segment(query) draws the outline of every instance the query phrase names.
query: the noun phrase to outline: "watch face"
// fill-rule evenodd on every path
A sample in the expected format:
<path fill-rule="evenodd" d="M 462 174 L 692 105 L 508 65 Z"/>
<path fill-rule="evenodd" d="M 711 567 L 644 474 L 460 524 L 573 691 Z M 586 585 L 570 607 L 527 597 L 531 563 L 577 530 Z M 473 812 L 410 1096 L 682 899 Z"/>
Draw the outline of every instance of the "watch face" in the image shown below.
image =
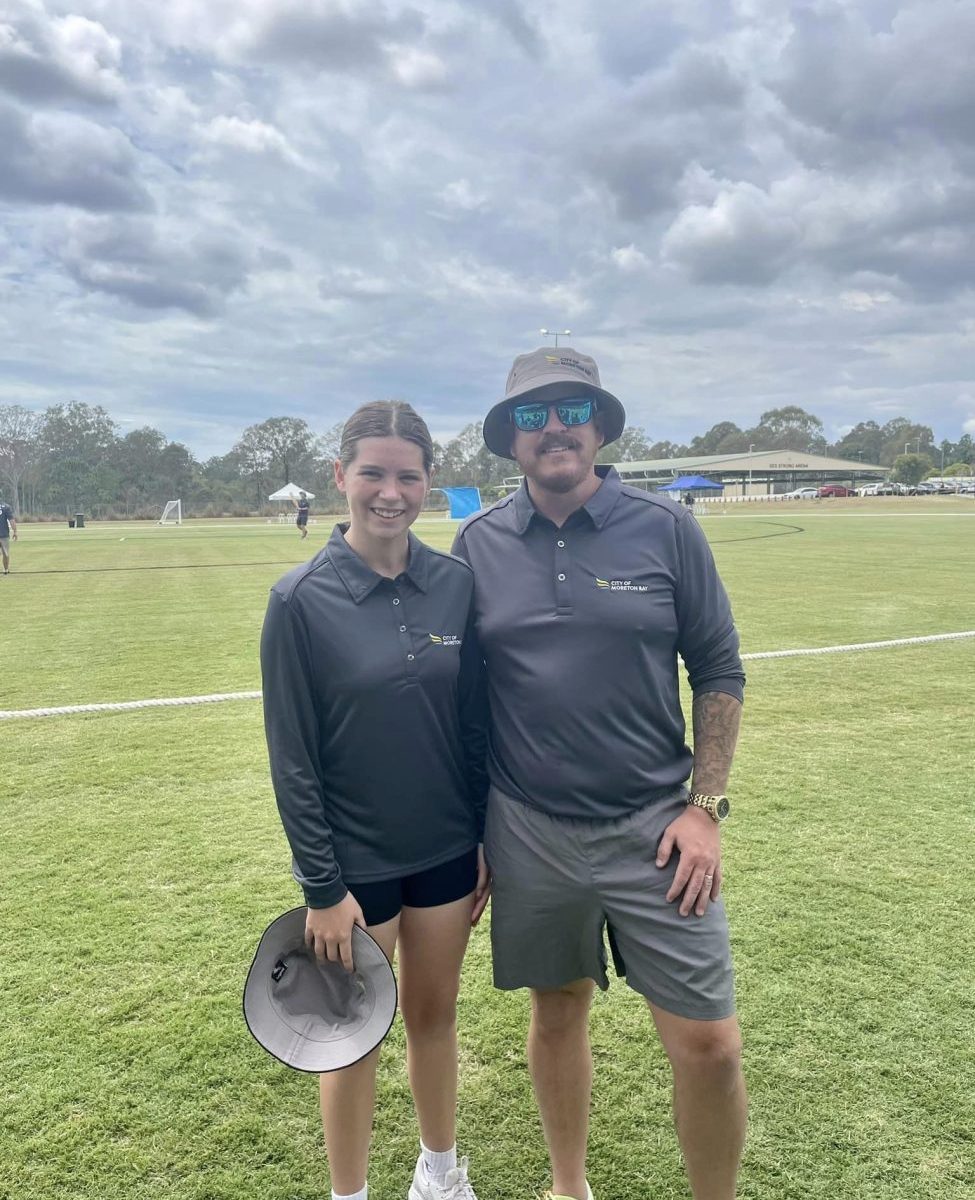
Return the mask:
<path fill-rule="evenodd" d="M 730 804 L 727 797 L 721 797 L 718 801 L 716 807 L 716 814 L 719 821 L 724 820 L 730 815 Z"/>

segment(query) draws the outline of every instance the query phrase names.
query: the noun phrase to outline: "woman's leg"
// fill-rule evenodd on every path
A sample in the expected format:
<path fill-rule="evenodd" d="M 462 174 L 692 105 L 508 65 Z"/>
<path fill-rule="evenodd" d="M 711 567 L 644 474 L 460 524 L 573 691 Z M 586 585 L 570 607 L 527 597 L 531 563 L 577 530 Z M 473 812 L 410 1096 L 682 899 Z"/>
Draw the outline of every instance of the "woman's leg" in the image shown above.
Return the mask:
<path fill-rule="evenodd" d="M 373 1119 L 376 1068 L 380 1051 L 379 1046 L 366 1057 L 349 1068 L 320 1075 L 320 1104 L 331 1179 L 332 1190 L 339 1195 L 351 1195 L 362 1189 L 366 1181 L 368 1155 Z M 367 928 L 392 962 L 400 919 L 399 915 L 389 921 Z"/>
<path fill-rule="evenodd" d="M 473 892 L 462 899 L 430 908 L 403 907 L 400 915 L 399 948 L 400 1006 L 406 1030 L 409 1074 L 423 1145 L 432 1151 L 447 1151 L 455 1145 L 457 1086 L 456 1004 L 461 966 L 469 938 Z"/>

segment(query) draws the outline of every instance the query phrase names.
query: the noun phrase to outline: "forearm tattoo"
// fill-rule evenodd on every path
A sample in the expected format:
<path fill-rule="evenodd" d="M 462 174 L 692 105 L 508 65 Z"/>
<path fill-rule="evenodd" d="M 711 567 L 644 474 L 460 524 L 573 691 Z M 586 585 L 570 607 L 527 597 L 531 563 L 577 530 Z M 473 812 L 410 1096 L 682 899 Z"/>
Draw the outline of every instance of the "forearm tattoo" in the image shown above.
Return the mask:
<path fill-rule="evenodd" d="M 742 706 L 736 698 L 720 691 L 698 694 L 693 701 L 694 764 L 692 782 L 693 790 L 706 794 L 722 794 L 726 790 L 738 736 Z"/>

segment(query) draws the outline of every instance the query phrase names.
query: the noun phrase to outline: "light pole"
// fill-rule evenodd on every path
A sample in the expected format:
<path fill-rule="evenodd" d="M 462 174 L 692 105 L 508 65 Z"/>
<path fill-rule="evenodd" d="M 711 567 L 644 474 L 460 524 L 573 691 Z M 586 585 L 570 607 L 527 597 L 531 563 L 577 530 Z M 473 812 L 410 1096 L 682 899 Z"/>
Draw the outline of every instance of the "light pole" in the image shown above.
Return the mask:
<path fill-rule="evenodd" d="M 906 456 L 909 452 L 909 442 L 905 443 L 904 453 Z"/>
<path fill-rule="evenodd" d="M 555 340 L 555 346 L 558 347 L 559 341 L 558 343 L 559 336 L 571 336 L 571 330 L 567 329 L 559 330 L 550 330 L 546 328 L 541 328 L 540 333 L 544 336 L 554 336 Z"/>
<path fill-rule="evenodd" d="M 749 467 L 748 484 L 748 495 L 751 495 L 752 485 L 752 463 L 750 459 Z M 749 444 L 749 454 L 751 455 L 754 449 L 754 444 Z"/>

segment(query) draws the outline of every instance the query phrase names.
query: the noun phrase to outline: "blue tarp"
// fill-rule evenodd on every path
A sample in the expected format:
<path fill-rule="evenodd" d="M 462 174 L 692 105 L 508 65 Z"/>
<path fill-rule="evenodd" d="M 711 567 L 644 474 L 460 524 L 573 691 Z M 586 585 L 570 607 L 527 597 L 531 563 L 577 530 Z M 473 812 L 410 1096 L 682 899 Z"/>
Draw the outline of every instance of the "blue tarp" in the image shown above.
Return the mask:
<path fill-rule="evenodd" d="M 437 489 L 447 496 L 450 507 L 450 518 L 463 518 L 479 511 L 482 507 L 479 489 L 475 487 L 454 487 Z"/>
<path fill-rule="evenodd" d="M 710 489 L 723 490 L 723 484 L 705 478 L 698 475 L 678 477 L 670 483 L 663 485 L 656 490 L 661 491 L 689 491 L 697 489 Z"/>

